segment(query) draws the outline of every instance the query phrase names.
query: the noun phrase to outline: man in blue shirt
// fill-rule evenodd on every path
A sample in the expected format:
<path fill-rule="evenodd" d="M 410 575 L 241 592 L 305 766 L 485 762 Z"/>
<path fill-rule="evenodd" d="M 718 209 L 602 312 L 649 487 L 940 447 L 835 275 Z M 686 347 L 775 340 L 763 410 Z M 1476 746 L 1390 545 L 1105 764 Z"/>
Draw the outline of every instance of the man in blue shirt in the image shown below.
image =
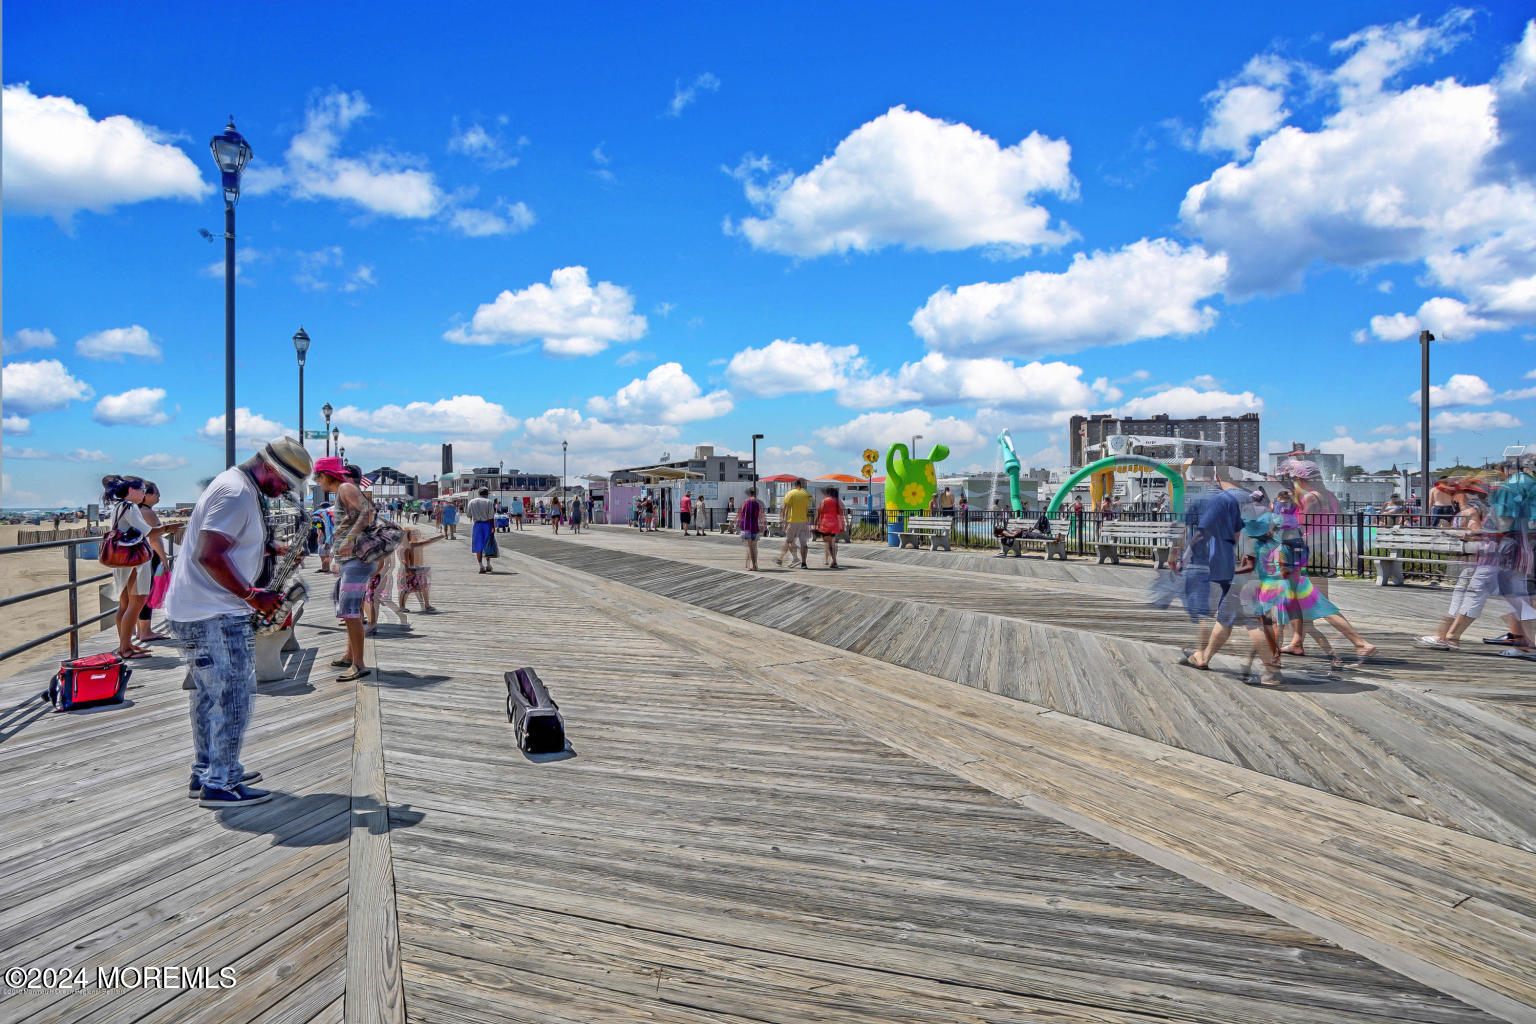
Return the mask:
<path fill-rule="evenodd" d="M 1206 670 L 1211 659 L 1227 641 L 1237 617 L 1240 601 L 1231 584 L 1238 571 L 1237 546 L 1243 523 L 1243 505 L 1248 493 L 1230 482 L 1215 465 L 1197 463 L 1190 470 L 1191 482 L 1204 482 L 1214 478 L 1217 488 L 1198 502 L 1187 552 L 1191 579 L 1198 580 L 1202 561 L 1208 572 L 1209 588 L 1215 588 L 1210 597 L 1215 598 L 1214 626 L 1208 628 L 1202 621 L 1197 649 L 1184 657 L 1184 663 Z M 1191 615 L 1204 615 L 1205 607 L 1190 606 Z M 1241 572 L 1249 571 L 1251 565 L 1245 557 Z M 1180 560 L 1175 560 L 1173 567 L 1177 572 L 1182 568 Z"/>

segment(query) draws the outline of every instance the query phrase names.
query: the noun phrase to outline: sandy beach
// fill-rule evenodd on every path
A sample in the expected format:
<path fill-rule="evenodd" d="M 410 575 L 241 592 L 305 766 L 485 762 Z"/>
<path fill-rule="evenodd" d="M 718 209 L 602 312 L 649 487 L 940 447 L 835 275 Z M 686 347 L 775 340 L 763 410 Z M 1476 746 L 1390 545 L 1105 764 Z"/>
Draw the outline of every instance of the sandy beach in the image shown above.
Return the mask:
<path fill-rule="evenodd" d="M 67 592 L 59 592 L 6 608 L 0 615 L 0 649 L 5 649 L 68 624 Z M 8 597 L 23 592 L 63 583 L 68 580 L 66 549 L 58 548 L 7 555 L 3 561 L 4 577 L 0 584 L 0 596 Z M 44 659 L 68 657 L 68 636 L 0 662 L 0 680 Z M 83 618 L 99 611 L 97 592 L 101 584 L 94 584 L 79 590 L 79 612 Z M 0 547 L 18 544 L 18 531 L 40 529 L 35 526 L 0 525 Z M 77 559 L 78 578 L 85 578 L 109 571 L 94 560 Z"/>

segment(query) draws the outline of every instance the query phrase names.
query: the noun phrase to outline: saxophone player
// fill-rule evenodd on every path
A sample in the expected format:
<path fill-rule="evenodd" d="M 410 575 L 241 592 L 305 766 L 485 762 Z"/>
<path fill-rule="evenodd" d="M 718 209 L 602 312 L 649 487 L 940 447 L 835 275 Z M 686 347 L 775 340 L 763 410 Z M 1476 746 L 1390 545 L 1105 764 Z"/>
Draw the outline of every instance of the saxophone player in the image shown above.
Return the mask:
<path fill-rule="evenodd" d="M 188 554 L 176 559 L 165 607 L 174 632 L 188 645 L 194 689 L 191 712 L 195 754 L 188 794 L 205 807 L 234 807 L 265 803 L 272 794 L 249 785 L 260 780 L 260 772 L 244 770 L 239 755 L 251 713 L 255 686 L 252 613 L 271 614 L 283 600 L 279 592 L 256 587 L 269 547 L 265 502 L 299 490 L 311 472 L 312 458 L 296 440 L 284 437 L 268 442 L 254 456 L 216 476 L 199 498 L 189 520 L 183 544 Z"/>

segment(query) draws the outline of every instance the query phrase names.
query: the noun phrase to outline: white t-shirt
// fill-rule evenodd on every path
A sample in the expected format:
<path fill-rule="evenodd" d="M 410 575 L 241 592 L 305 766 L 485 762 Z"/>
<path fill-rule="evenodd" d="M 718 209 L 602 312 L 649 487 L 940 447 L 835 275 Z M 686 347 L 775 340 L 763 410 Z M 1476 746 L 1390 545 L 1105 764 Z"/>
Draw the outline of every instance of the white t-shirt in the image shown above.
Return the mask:
<path fill-rule="evenodd" d="M 473 522 L 482 522 L 494 520 L 495 510 L 492 501 L 487 497 L 476 497 L 468 502 L 466 511 Z"/>
<path fill-rule="evenodd" d="M 195 558 L 199 537 L 204 529 L 227 536 L 234 542 L 229 554 L 234 567 L 248 581 L 254 583 L 262 564 L 266 538 L 258 490 L 244 471 L 235 467 L 218 474 L 199 498 L 188 523 L 180 556 L 176 558 L 165 606 L 167 617 L 174 622 L 200 621 L 223 615 L 251 612 L 249 605 L 213 580 Z"/>

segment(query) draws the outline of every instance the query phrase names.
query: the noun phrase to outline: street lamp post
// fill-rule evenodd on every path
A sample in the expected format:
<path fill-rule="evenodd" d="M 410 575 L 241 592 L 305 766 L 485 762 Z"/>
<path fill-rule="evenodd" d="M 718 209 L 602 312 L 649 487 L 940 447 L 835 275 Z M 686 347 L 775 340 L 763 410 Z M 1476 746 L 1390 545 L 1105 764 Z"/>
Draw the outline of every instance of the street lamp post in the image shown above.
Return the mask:
<path fill-rule="evenodd" d="M 325 431 L 326 455 L 329 456 L 331 452 L 331 427 L 330 423 L 333 410 L 332 406 L 328 402 L 323 406 L 321 411 L 325 421 L 326 427 Z"/>
<path fill-rule="evenodd" d="M 912 436 L 910 453 L 913 458 L 918 457 L 917 442 L 925 435 L 916 434 Z"/>
<path fill-rule="evenodd" d="M 310 345 L 310 339 L 302 325 L 293 337 L 293 341 L 298 361 L 298 430 L 301 447 L 305 447 L 304 434 L 304 372 L 307 351 Z M 304 505 L 304 496 L 301 488 L 299 494 L 299 505 L 301 513 Z"/>
<path fill-rule="evenodd" d="M 764 438 L 764 434 L 752 434 L 752 483 L 755 488 L 758 484 L 759 480 L 759 474 L 757 460 L 757 441 Z"/>
<path fill-rule="evenodd" d="M 331 430 L 331 438 L 332 448 L 335 450 L 338 457 L 341 455 L 339 440 L 339 426 Z"/>
<path fill-rule="evenodd" d="M 563 503 L 566 495 L 567 449 L 568 451 L 568 441 L 562 440 L 562 464 L 561 487 L 561 499 Z"/>
<path fill-rule="evenodd" d="M 1430 437 L 1429 433 L 1430 413 L 1430 343 L 1436 339 L 1429 330 L 1421 330 L 1419 337 L 1421 348 L 1421 491 L 1420 499 L 1422 512 L 1428 512 L 1430 507 Z"/>
<path fill-rule="evenodd" d="M 226 468 L 234 467 L 235 460 L 235 206 L 239 198 L 240 174 L 252 155 L 251 148 L 236 130 L 232 116 L 224 131 L 210 140 L 211 153 L 221 173 L 225 207 L 225 247 L 226 363 L 225 442 Z"/>

